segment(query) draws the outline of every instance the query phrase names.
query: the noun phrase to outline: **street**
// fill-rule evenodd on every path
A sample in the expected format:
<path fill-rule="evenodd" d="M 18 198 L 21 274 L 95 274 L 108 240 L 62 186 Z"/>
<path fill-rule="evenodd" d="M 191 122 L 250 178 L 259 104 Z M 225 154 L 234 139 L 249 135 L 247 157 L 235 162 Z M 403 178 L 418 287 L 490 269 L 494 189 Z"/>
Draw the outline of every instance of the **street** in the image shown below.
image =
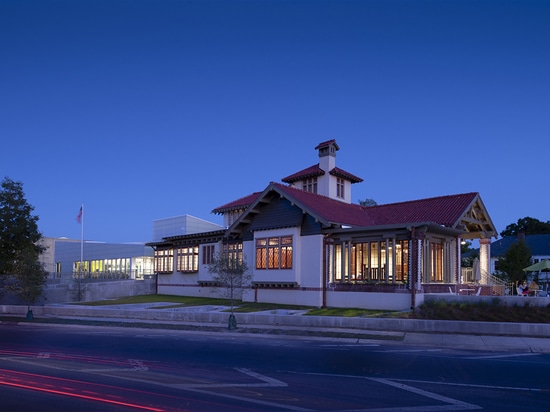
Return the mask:
<path fill-rule="evenodd" d="M 284 336 L 260 336 L 149 329 L 12 323 L 0 325 L 0 394 L 3 411 L 313 411 L 446 411 L 459 410 L 516 411 L 526 409 L 543 412 L 550 410 L 550 356 L 545 354 L 475 351 L 409 346 L 394 342 L 355 343 L 351 340 L 296 338 Z"/>

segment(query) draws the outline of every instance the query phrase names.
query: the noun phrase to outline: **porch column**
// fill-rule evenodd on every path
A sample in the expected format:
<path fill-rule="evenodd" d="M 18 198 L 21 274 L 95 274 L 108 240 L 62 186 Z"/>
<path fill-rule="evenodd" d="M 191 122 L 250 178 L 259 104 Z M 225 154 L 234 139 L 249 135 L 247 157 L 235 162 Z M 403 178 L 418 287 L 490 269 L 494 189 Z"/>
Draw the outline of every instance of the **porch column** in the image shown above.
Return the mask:
<path fill-rule="evenodd" d="M 480 259 L 481 283 L 484 284 L 489 284 L 490 266 L 490 252 L 491 238 L 483 238 L 479 240 L 480 244 Z"/>
<path fill-rule="evenodd" d="M 456 258 L 455 264 L 455 268 L 456 272 L 454 278 L 454 283 L 456 284 L 460 283 L 462 269 L 461 264 L 461 251 L 462 239 L 463 238 L 459 237 L 456 240 L 457 244 L 455 249 L 456 251 L 455 260 Z"/>
<path fill-rule="evenodd" d="M 411 248 L 410 252 L 411 256 L 410 263 L 411 261 L 411 266 L 409 270 L 411 277 L 410 285 L 411 287 L 411 307 L 413 310 L 416 306 L 416 293 L 422 289 L 422 277 L 423 257 L 423 253 L 425 233 L 421 228 L 411 227 Z"/>

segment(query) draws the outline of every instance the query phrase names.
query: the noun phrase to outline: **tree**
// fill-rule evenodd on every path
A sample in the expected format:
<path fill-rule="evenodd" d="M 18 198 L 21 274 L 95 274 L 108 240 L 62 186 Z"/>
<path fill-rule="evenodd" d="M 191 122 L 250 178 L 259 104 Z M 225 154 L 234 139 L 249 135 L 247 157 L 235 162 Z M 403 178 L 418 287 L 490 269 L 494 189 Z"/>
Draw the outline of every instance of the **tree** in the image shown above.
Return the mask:
<path fill-rule="evenodd" d="M 525 276 L 523 269 L 531 264 L 531 252 L 523 240 L 519 240 L 518 242 L 512 244 L 507 251 L 504 257 L 498 260 L 497 264 L 498 266 L 498 270 L 501 274 L 503 278 L 516 285 L 518 281 L 524 280 Z"/>
<path fill-rule="evenodd" d="M 213 280 L 217 283 L 216 291 L 223 297 L 230 300 L 231 312 L 229 320 L 229 328 L 232 329 L 236 328 L 236 322 L 234 314 L 234 303 L 236 298 L 242 299 L 242 290 L 243 286 L 249 283 L 251 278 L 246 261 L 244 257 L 239 258 L 236 254 L 220 252 L 214 256 L 213 260 L 208 266 L 209 273 L 213 274 Z"/>
<path fill-rule="evenodd" d="M 20 297 L 26 303 L 28 308 L 27 315 L 27 319 L 31 320 L 33 317 L 31 307 L 42 294 L 43 290 L 43 286 L 47 278 L 47 273 L 44 269 L 42 264 L 37 259 L 34 249 L 29 249 L 17 252 L 16 261 L 13 273 L 11 277 L 14 280 L 8 284 L 9 290 Z"/>
<path fill-rule="evenodd" d="M 366 199 L 358 201 L 359 205 L 364 206 L 376 206 L 377 204 L 377 202 L 373 199 L 366 198 Z"/>
<path fill-rule="evenodd" d="M 520 233 L 524 233 L 525 235 L 544 234 L 550 234 L 550 222 L 543 222 L 537 219 L 529 217 L 523 217 L 525 218 L 518 219 L 517 223 L 511 224 L 507 226 L 505 230 L 500 233 L 500 237 L 512 236 L 516 236 Z"/>
<path fill-rule="evenodd" d="M 463 240 L 461 243 L 461 265 L 464 267 L 473 267 L 473 262 L 476 257 L 479 258 L 479 250 L 471 248 L 472 242 Z"/>
<path fill-rule="evenodd" d="M 10 290 L 22 296 L 29 305 L 35 301 L 42 293 L 42 288 L 46 278 L 45 272 L 39 260 L 39 256 L 45 250 L 38 244 L 42 236 L 38 229 L 38 216 L 32 215 L 33 207 L 26 200 L 21 182 L 17 182 L 5 177 L 1 184 L 0 195 L 0 273 L 4 280 L 3 284 Z"/>

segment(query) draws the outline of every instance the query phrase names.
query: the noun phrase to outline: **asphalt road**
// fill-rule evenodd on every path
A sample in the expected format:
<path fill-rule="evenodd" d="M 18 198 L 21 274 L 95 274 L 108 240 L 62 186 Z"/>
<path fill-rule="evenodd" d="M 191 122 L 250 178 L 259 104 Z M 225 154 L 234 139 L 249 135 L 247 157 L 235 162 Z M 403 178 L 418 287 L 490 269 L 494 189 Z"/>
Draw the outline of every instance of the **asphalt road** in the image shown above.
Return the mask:
<path fill-rule="evenodd" d="M 0 395 L 2 411 L 318 411 L 381 411 L 394 412 L 476 410 L 505 411 L 550 411 L 550 355 L 521 352 L 492 352 L 405 345 L 395 342 L 363 341 L 359 344 L 348 340 L 277 336 L 248 336 L 221 332 L 211 333 L 151 329 L 33 324 L 0 324 Z"/>

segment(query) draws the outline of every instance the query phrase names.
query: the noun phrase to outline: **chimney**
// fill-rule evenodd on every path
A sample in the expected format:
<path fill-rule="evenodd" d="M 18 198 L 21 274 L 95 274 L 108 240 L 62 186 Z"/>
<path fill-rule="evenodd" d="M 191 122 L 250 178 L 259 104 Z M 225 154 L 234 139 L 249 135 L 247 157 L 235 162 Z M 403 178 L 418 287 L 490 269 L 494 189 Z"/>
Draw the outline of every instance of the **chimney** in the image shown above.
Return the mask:
<path fill-rule="evenodd" d="M 335 162 L 336 152 L 339 148 L 334 139 L 321 143 L 314 149 L 318 149 L 319 163 L 319 167 L 327 173 L 331 171 L 335 166 Z"/>

